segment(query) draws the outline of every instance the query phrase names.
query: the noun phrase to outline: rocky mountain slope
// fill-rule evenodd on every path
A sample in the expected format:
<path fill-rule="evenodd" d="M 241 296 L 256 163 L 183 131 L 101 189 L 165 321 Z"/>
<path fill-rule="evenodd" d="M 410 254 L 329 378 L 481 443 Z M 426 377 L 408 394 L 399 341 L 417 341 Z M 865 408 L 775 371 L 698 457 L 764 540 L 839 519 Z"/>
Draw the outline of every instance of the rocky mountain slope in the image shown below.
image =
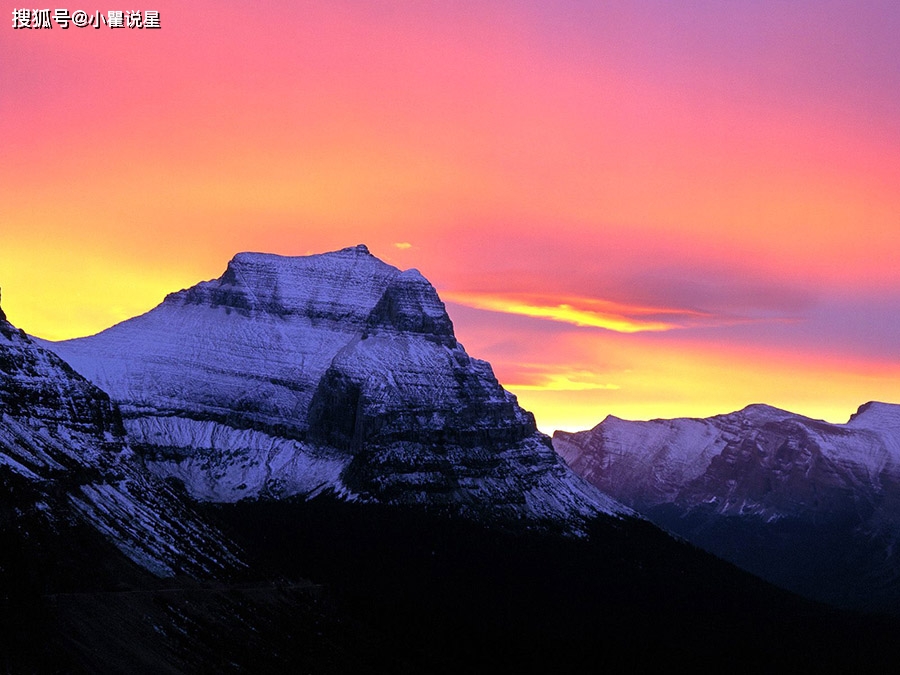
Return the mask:
<path fill-rule="evenodd" d="M 170 672 L 171 665 L 214 659 L 227 648 L 217 635 L 233 635 L 246 617 L 275 612 L 271 602 L 250 602 L 237 591 L 226 597 L 204 592 L 202 583 L 224 584 L 249 573 L 243 551 L 196 510 L 188 498 L 151 474 L 126 441 L 120 414 L 108 396 L 11 324 L 0 309 L 0 672 Z M 216 628 L 197 638 L 190 654 L 175 652 L 195 622 L 208 622 Z M 178 593 L 183 585 L 193 590 L 187 599 Z"/>
<path fill-rule="evenodd" d="M 567 523 L 573 528 L 595 514 L 625 514 L 625 509 L 572 474 L 554 452 L 548 438 L 537 432 L 534 420 L 496 380 L 488 363 L 471 358 L 455 338 L 452 324 L 433 286 L 415 270 L 401 271 L 373 257 L 363 245 L 325 254 L 293 258 L 266 254 L 238 253 L 221 277 L 170 295 L 156 309 L 90 337 L 47 345 L 119 403 L 129 438 L 156 475 L 180 479 L 192 496 L 205 501 L 232 502 L 248 497 L 312 496 L 324 490 L 350 500 L 429 504 L 490 519 Z"/>
<path fill-rule="evenodd" d="M 672 532 L 771 581 L 809 597 L 846 606 L 895 612 L 900 604 L 900 434 L 900 406 L 874 402 L 863 405 L 847 424 L 832 424 L 758 404 L 737 412 L 705 419 L 682 419 L 629 422 L 610 416 L 590 431 L 554 434 L 554 446 L 574 470 L 595 485 Z"/>
<path fill-rule="evenodd" d="M 0 504 L 0 525 L 8 537 L 38 538 L 36 532 L 57 533 L 86 524 L 101 534 L 133 562 L 159 576 L 186 574 L 211 576 L 241 565 L 223 538 L 205 524 L 170 487 L 148 473 L 127 444 L 120 416 L 107 395 L 76 373 L 56 355 L 38 346 L 26 335 L 12 326 L 0 311 L 0 485 L 4 497 Z M 8 547 L 0 556 L 13 554 Z"/>

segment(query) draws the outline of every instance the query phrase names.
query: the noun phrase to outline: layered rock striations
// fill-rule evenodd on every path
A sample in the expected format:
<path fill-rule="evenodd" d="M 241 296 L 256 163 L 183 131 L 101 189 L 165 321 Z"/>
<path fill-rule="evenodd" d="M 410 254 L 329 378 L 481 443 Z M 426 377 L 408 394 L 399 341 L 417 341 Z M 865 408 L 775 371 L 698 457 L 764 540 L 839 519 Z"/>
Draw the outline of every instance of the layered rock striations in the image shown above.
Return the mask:
<path fill-rule="evenodd" d="M 832 424 L 757 404 L 737 412 L 705 419 L 682 419 L 629 422 L 610 416 L 590 431 L 554 434 L 554 446 L 573 469 L 597 487 L 647 516 L 651 521 L 771 581 L 811 597 L 850 606 L 895 612 L 900 595 L 900 561 L 896 549 L 900 538 L 900 406 L 874 402 L 863 405 L 847 424 Z"/>
<path fill-rule="evenodd" d="M 352 500 L 441 505 L 483 517 L 577 520 L 596 514 L 629 512 L 573 475 L 555 454 L 548 439 L 536 430 L 534 420 L 496 380 L 488 363 L 471 358 L 457 341 L 444 306 L 431 284 L 416 270 L 401 271 L 373 257 L 363 245 L 325 254 L 295 258 L 253 253 L 237 254 L 221 277 L 170 295 L 156 309 L 90 337 L 48 345 L 120 404 L 129 438 L 158 476 L 179 478 L 196 499 L 230 503 L 246 497 L 309 495 L 327 491 Z"/>

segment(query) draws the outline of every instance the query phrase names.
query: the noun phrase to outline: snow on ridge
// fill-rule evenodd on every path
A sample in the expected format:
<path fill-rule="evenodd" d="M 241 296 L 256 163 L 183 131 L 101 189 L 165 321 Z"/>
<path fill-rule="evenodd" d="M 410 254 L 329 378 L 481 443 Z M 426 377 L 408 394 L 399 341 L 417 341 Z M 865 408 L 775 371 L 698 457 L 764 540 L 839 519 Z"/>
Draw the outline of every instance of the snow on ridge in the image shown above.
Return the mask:
<path fill-rule="evenodd" d="M 845 426 L 851 428 L 866 428 L 874 430 L 893 429 L 900 427 L 900 405 L 875 401 L 871 401 L 860 406 L 856 413 L 852 414 Z"/>
<path fill-rule="evenodd" d="M 628 504 L 642 503 L 657 504 L 682 499 L 692 490 L 701 490 L 699 481 L 718 481 L 722 472 L 771 472 L 775 486 L 788 473 L 807 464 L 831 467 L 808 479 L 813 480 L 846 481 L 856 489 L 863 485 L 879 493 L 884 481 L 900 481 L 900 405 L 869 402 L 846 424 L 832 424 L 759 404 L 731 413 L 703 419 L 681 418 L 643 422 L 629 422 L 610 417 L 589 431 L 571 433 L 557 432 L 553 439 L 556 450 L 579 475 Z"/>
<path fill-rule="evenodd" d="M 75 372 L 57 356 L 4 321 L 0 323 L 0 471 L 11 471 L 29 484 L 27 489 L 7 496 L 16 510 L 26 514 L 32 507 L 44 511 L 53 522 L 64 527 L 85 521 L 134 561 L 156 575 L 167 576 L 177 573 L 210 574 L 241 566 L 222 536 L 191 512 L 169 488 L 147 473 L 126 442 L 118 412 L 103 392 Z"/>
<path fill-rule="evenodd" d="M 278 315 L 297 314 L 309 316 L 334 316 L 346 320 L 364 321 L 389 284 L 401 271 L 371 255 L 363 245 L 329 253 L 306 256 L 285 256 L 263 253 L 239 253 L 232 258 L 222 276 L 167 296 L 166 302 L 182 302 L 230 306 L 239 311 L 266 312 Z"/>
<path fill-rule="evenodd" d="M 148 448 L 144 455 L 145 462 L 157 475 L 179 479 L 193 498 L 203 501 L 230 503 L 263 495 L 282 497 L 317 494 L 324 486 L 350 494 L 343 486 L 340 475 L 350 461 L 349 457 L 324 453 L 318 448 L 302 442 L 270 435 L 260 431 L 235 428 L 209 420 L 201 421 L 175 416 L 163 417 L 142 417 L 125 420 L 128 434 L 134 446 Z"/>

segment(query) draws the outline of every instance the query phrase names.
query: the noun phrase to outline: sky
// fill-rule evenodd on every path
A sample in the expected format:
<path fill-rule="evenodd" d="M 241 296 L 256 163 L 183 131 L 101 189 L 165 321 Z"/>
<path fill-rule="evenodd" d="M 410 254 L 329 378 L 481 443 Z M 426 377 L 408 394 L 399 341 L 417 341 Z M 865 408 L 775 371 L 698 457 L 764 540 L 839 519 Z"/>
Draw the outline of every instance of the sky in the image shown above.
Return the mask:
<path fill-rule="evenodd" d="M 15 4 L 7 5 L 0 31 L 0 281 L 3 308 L 11 321 L 31 334 L 55 340 L 90 334 L 154 307 L 168 293 L 219 276 L 239 250 L 304 255 L 365 243 L 376 256 L 403 269 L 416 267 L 435 285 L 469 354 L 490 361 L 498 378 L 534 414 L 542 431 L 588 429 L 610 414 L 629 419 L 713 415 L 760 402 L 839 423 L 869 399 L 900 403 L 900 4 L 890 1 L 605 1 L 279 2 L 152 0 L 145 8 L 159 12 L 160 28 L 13 29 Z M 96 5 L 102 14 L 127 7 Z"/>

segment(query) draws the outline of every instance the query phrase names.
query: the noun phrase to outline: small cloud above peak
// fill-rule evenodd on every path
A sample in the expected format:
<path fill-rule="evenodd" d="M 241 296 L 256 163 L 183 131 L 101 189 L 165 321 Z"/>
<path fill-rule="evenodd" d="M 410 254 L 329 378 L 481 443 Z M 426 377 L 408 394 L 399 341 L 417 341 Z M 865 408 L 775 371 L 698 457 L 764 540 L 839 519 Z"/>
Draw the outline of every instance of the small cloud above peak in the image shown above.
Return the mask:
<path fill-rule="evenodd" d="M 394 247 L 401 250 L 406 250 L 412 248 L 412 244 L 404 241 L 405 242 L 398 242 L 394 243 Z"/>

